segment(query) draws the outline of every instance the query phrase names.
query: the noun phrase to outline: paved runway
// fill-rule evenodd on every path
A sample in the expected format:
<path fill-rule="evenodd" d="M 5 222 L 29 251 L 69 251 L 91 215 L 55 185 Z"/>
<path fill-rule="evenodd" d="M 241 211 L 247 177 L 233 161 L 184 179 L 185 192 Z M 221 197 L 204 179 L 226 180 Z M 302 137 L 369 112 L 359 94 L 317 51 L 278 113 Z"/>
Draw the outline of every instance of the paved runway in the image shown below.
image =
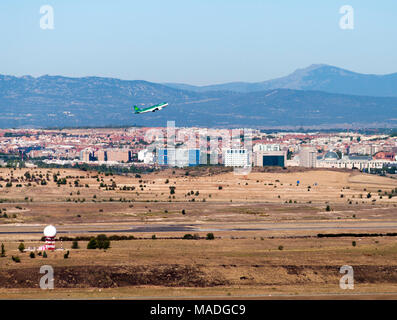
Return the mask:
<path fill-rule="evenodd" d="M 82 224 L 74 224 L 58 226 L 58 234 L 87 233 L 151 233 L 155 232 L 159 233 L 164 232 L 209 232 L 222 231 L 226 232 L 263 231 L 316 231 L 320 232 L 324 231 L 345 232 L 346 230 L 357 231 L 385 232 L 386 231 L 397 230 L 397 221 L 379 221 L 374 220 L 370 221 L 307 221 L 285 222 L 245 223 L 247 224 L 235 223 L 208 223 L 186 224 L 166 224 L 150 223 L 135 225 L 126 223 Z M 37 234 L 42 233 L 44 225 L 40 225 L 36 224 L 32 225 L 9 225 L 0 225 L 0 234 Z"/>

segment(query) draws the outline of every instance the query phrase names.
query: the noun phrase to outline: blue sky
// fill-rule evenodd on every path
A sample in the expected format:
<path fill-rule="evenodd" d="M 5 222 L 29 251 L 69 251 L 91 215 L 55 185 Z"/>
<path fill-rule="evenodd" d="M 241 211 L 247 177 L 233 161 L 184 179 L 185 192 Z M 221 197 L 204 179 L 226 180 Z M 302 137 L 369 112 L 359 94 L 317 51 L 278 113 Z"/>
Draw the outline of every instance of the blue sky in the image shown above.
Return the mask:
<path fill-rule="evenodd" d="M 381 74 L 397 72 L 397 1 L 393 0 L 353 0 L 347 1 L 329 0 L 162 0 L 132 1 L 124 0 L 0 0 L 0 34 L 3 45 L 0 55 L 0 74 L 25 75 L 106 76 L 132 80 L 139 79 L 157 82 L 180 82 L 200 85 L 236 81 L 261 81 L 285 75 L 297 69 L 316 63 L 326 63 L 359 72 Z M 347 4 L 353 6 L 355 13 L 355 30 L 340 30 L 339 25 L 339 7 Z M 54 8 L 55 30 L 42 30 L 39 26 L 41 6 L 47 4 Z"/>

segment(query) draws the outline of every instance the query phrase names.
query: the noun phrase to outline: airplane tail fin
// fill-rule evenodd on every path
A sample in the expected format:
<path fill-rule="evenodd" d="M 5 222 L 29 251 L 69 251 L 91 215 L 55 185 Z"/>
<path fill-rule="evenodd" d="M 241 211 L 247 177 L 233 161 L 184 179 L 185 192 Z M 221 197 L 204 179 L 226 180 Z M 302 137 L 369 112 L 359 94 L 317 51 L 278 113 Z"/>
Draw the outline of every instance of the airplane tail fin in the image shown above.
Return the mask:
<path fill-rule="evenodd" d="M 135 112 L 139 112 L 140 110 L 135 104 L 134 106 L 134 110 Z"/>

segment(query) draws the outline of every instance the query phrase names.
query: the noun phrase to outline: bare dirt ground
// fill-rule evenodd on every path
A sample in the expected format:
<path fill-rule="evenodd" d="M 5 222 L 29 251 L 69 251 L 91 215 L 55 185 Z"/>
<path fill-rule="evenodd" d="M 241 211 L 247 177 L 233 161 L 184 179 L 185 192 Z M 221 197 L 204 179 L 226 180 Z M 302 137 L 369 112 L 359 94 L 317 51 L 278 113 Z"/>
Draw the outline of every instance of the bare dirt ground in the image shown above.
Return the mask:
<path fill-rule="evenodd" d="M 148 174 L 122 176 L 108 175 L 76 170 L 52 169 L 0 169 L 0 241 L 5 244 L 6 257 L 0 258 L 0 297 L 48 298 L 55 297 L 101 298 L 122 297 L 249 297 L 253 298 L 306 296 L 311 297 L 341 297 L 348 293 L 357 298 L 397 297 L 397 249 L 394 236 L 364 237 L 317 238 L 317 233 L 378 233 L 397 232 L 397 180 L 345 170 L 265 169 L 257 170 L 246 176 L 237 176 L 227 170 L 202 168 L 193 170 L 170 169 Z M 80 249 L 71 249 L 71 241 L 63 242 L 62 247 L 71 252 L 68 259 L 63 258 L 65 251 L 50 252 L 47 259 L 36 255 L 32 260 L 27 252 L 21 253 L 16 249 L 22 240 L 26 247 L 38 247 L 43 226 L 50 223 L 57 226 L 59 236 L 95 235 L 99 233 L 126 235 L 134 235 L 138 240 L 111 241 L 111 248 L 107 250 L 88 250 L 86 241 L 79 241 Z M 55 289 L 49 292 L 39 288 L 39 267 L 45 264 L 53 266 L 55 271 Z M 339 268 L 343 265 L 352 265 L 355 273 L 355 289 L 348 292 L 339 288 Z M 175 239 L 188 233 L 200 235 L 200 240 Z M 208 231 L 215 234 L 215 240 L 204 240 Z M 11 256 L 18 256 L 22 262 L 13 262 Z M 155 233 L 157 240 L 150 239 Z"/>

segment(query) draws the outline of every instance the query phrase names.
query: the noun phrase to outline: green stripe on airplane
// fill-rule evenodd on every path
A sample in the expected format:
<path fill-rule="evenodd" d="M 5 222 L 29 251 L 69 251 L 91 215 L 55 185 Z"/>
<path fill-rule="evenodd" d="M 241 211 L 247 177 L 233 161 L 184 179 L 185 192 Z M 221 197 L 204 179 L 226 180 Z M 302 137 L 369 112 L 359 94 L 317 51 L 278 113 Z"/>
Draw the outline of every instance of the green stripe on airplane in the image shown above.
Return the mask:
<path fill-rule="evenodd" d="M 162 109 L 167 106 L 168 106 L 168 103 L 164 102 L 164 103 L 157 104 L 146 108 L 138 108 L 135 104 L 134 107 L 134 113 L 137 114 L 149 112 L 153 112 L 158 111 Z"/>

